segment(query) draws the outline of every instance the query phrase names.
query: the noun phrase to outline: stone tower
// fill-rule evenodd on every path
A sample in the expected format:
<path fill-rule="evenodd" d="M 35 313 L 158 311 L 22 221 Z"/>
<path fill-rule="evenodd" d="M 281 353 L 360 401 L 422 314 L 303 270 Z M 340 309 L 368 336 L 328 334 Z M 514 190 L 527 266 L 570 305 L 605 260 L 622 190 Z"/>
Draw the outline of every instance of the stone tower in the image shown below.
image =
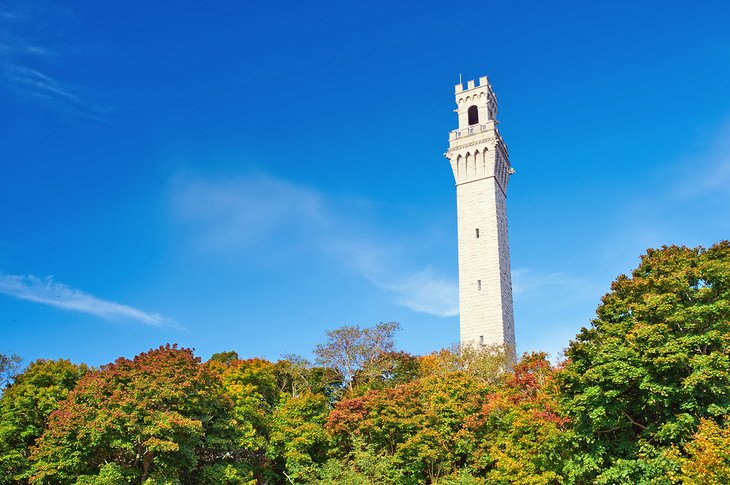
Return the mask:
<path fill-rule="evenodd" d="M 506 146 L 497 128 L 497 100 L 487 77 L 480 77 L 478 87 L 473 80 L 468 81 L 466 88 L 460 83 L 454 86 L 458 117 L 458 128 L 449 133 L 449 149 L 445 155 L 450 161 L 456 184 L 458 223 L 458 250 L 460 317 L 460 344 L 505 345 L 513 352 L 515 344 L 511 275 L 506 212 L 506 194 L 509 177 L 514 172 L 510 165 Z"/>

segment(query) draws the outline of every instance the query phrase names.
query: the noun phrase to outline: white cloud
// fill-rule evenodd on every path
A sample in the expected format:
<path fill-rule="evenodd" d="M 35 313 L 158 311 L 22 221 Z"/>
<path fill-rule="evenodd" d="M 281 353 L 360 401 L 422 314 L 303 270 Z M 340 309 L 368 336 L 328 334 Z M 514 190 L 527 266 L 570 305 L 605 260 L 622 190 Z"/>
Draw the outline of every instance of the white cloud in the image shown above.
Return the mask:
<path fill-rule="evenodd" d="M 439 275 L 430 267 L 415 271 L 403 268 L 403 263 L 394 263 L 396 250 L 385 244 L 359 240 L 340 240 L 331 245 L 334 254 L 377 287 L 393 295 L 397 303 L 414 311 L 441 317 L 452 317 L 459 314 L 458 293 L 458 282 L 454 279 Z"/>
<path fill-rule="evenodd" d="M 513 293 L 516 298 L 527 297 L 533 293 L 543 294 L 547 291 L 554 291 L 558 293 L 568 294 L 593 292 L 596 289 L 594 285 L 582 278 L 576 277 L 563 272 L 537 272 L 533 270 L 525 268 L 517 268 L 512 270 L 512 279 Z"/>
<path fill-rule="evenodd" d="M 721 190 L 730 191 L 730 121 L 726 121 L 717 131 L 708 144 L 707 149 L 700 152 L 694 157 L 685 160 L 679 164 L 679 172 L 677 192 L 679 196 L 694 196 L 708 192 Z"/>
<path fill-rule="evenodd" d="M 27 89 L 28 93 L 38 96 L 47 97 L 57 97 L 73 104 L 83 104 L 81 98 L 68 87 L 63 85 L 55 79 L 35 69 L 20 65 L 11 65 L 6 68 L 6 73 L 8 80 Z"/>
<path fill-rule="evenodd" d="M 265 240 L 277 231 L 285 231 L 290 238 L 295 232 L 297 244 L 334 258 L 391 296 L 396 303 L 418 312 L 444 317 L 458 316 L 458 286 L 455 280 L 440 276 L 429 267 L 414 270 L 401 253 L 411 244 L 383 243 L 376 229 L 368 227 L 362 212 L 362 201 L 334 199 L 313 189 L 260 174 L 221 179 L 180 176 L 172 183 L 171 206 L 175 220 L 192 230 L 193 237 L 204 250 L 237 252 L 256 242 Z"/>
<path fill-rule="evenodd" d="M 259 174 L 225 179 L 205 179 L 186 176 L 181 176 L 174 181 L 171 193 L 171 205 L 173 214 L 178 221 L 193 228 L 197 238 L 205 247 L 215 249 L 236 249 L 264 236 L 274 230 L 282 227 L 314 223 L 319 226 L 327 226 L 327 218 L 324 213 L 322 196 L 314 190 L 302 187 L 264 175 Z"/>
<path fill-rule="evenodd" d="M 429 267 L 424 270 L 404 276 L 401 280 L 394 283 L 382 285 L 385 289 L 395 292 L 398 297 L 399 303 L 415 311 L 443 317 L 451 317 L 459 315 L 458 285 L 456 280 L 442 277 L 434 274 Z"/>
<path fill-rule="evenodd" d="M 89 119 L 100 120 L 112 111 L 111 107 L 94 102 L 86 95 L 82 95 L 82 88 L 65 83 L 36 69 L 18 63 L 14 61 L 6 61 L 2 73 L 9 86 L 13 87 L 15 91 L 27 96 L 46 101 L 67 109 L 75 114 Z"/>
<path fill-rule="evenodd" d="M 25 11 L 20 10 L 21 6 L 17 5 L 15 10 L 5 9 L 0 11 L 0 79 L 17 93 L 27 98 L 43 102 L 88 119 L 101 120 L 112 111 L 112 107 L 96 101 L 87 88 L 62 81 L 59 77 L 49 74 L 50 69 L 48 61 L 54 56 L 51 50 L 37 41 L 31 40 L 28 34 L 34 27 L 37 15 L 50 15 L 43 9 L 29 9 Z M 54 17 L 54 24 L 59 20 Z"/>
<path fill-rule="evenodd" d="M 108 320 L 121 319 L 127 319 L 153 326 L 175 326 L 174 322 L 158 314 L 148 313 L 130 306 L 110 301 L 100 299 L 82 291 L 58 282 L 51 277 L 39 278 L 32 275 L 0 275 L 0 293 L 20 299 L 52 306 L 63 309 L 97 316 Z"/>

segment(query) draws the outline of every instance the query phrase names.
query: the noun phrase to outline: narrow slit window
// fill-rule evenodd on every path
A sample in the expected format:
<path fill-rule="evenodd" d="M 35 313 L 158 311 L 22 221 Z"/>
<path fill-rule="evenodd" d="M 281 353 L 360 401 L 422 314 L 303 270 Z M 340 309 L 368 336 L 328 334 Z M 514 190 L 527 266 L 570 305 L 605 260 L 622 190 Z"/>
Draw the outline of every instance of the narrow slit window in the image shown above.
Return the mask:
<path fill-rule="evenodd" d="M 482 334 L 479 338 L 479 341 L 480 345 L 484 345 L 484 337 Z"/>
<path fill-rule="evenodd" d="M 480 233 L 479 228 L 476 228 L 476 238 L 479 238 L 480 237 Z"/>
<path fill-rule="evenodd" d="M 481 280 L 477 280 L 477 288 L 480 292 L 482 285 Z"/>

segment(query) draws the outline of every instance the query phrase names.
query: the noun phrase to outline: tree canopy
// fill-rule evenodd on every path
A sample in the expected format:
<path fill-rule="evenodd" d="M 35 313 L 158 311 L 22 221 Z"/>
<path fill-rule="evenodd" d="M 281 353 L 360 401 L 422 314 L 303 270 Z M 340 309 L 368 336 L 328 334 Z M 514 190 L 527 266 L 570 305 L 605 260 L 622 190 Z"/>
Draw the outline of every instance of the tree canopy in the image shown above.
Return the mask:
<path fill-rule="evenodd" d="M 122 358 L 97 370 L 87 372 L 68 395 L 50 415 L 46 430 L 33 450 L 32 483 L 75 483 L 79 477 L 92 477 L 111 467 L 126 480 L 142 482 L 148 479 L 175 481 L 188 481 L 199 474 L 205 466 L 220 458 L 234 445 L 230 428 L 232 406 L 231 399 L 223 393 L 222 383 L 188 349 L 166 346 L 140 354 L 131 360 Z"/>
<path fill-rule="evenodd" d="M 566 351 L 568 361 L 560 374 L 562 401 L 573 422 L 574 428 L 584 439 L 584 452 L 576 458 L 576 472 L 581 476 L 610 481 L 622 476 L 637 481 L 664 474 L 675 465 L 662 456 L 663 449 L 674 444 L 680 444 L 691 435 L 704 417 L 719 420 L 730 412 L 730 242 L 724 241 L 708 249 L 671 246 L 648 250 L 630 276 L 621 275 L 612 283 L 611 292 L 603 297 L 591 326 L 582 330 Z"/>
<path fill-rule="evenodd" d="M 30 364 L 3 393 L 0 403 L 0 484 L 25 482 L 29 476 L 31 464 L 29 460 L 30 452 L 36 441 L 44 432 L 48 424 L 49 416 L 76 386 L 79 380 L 87 371 L 86 366 L 77 366 L 66 360 L 38 360 Z"/>
<path fill-rule="evenodd" d="M 730 243 L 725 240 L 707 249 L 672 246 L 648 250 L 632 274 L 619 276 L 599 304 L 595 319 L 568 344 L 565 361 L 554 364 L 543 352 L 527 353 L 513 363 L 511 349 L 481 346 L 455 346 L 419 356 L 399 350 L 395 344 L 396 323 L 382 323 L 371 327 L 345 326 L 327 333 L 325 342 L 314 349 L 315 364 L 300 356 L 288 355 L 275 362 L 260 358 L 242 358 L 234 351 L 219 352 L 204 362 L 190 349 L 167 345 L 93 369 L 64 360 L 36 360 L 20 371 L 17 357 L 0 360 L 9 382 L 0 395 L 0 484 L 240 484 L 404 484 L 468 485 L 487 484 L 722 484 L 730 480 Z"/>
<path fill-rule="evenodd" d="M 353 380 L 358 372 L 366 374 L 377 373 L 381 371 L 376 365 L 383 354 L 394 351 L 394 333 L 401 327 L 395 322 L 381 323 L 369 328 L 362 328 L 358 325 L 349 325 L 327 332 L 327 342 L 316 346 L 314 350 L 318 363 L 339 372 L 348 388 L 353 390 Z"/>

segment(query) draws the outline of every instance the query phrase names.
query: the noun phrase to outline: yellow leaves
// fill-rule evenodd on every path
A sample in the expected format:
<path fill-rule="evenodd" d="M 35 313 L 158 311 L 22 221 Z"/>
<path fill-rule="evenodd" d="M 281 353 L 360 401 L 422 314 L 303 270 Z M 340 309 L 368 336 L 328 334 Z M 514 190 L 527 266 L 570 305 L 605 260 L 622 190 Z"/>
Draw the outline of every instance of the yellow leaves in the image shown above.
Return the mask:
<path fill-rule="evenodd" d="M 179 451 L 180 447 L 178 443 L 170 440 L 166 440 L 154 437 L 147 440 L 142 444 L 151 452 L 156 453 L 175 452 Z"/>
<path fill-rule="evenodd" d="M 730 428 L 727 424 L 723 426 L 718 425 L 715 421 L 708 419 L 703 419 L 697 431 L 690 442 L 686 444 L 685 449 L 686 457 L 680 458 L 683 484 L 691 485 L 709 485 L 730 483 Z M 676 448 L 673 453 L 677 454 Z"/>

